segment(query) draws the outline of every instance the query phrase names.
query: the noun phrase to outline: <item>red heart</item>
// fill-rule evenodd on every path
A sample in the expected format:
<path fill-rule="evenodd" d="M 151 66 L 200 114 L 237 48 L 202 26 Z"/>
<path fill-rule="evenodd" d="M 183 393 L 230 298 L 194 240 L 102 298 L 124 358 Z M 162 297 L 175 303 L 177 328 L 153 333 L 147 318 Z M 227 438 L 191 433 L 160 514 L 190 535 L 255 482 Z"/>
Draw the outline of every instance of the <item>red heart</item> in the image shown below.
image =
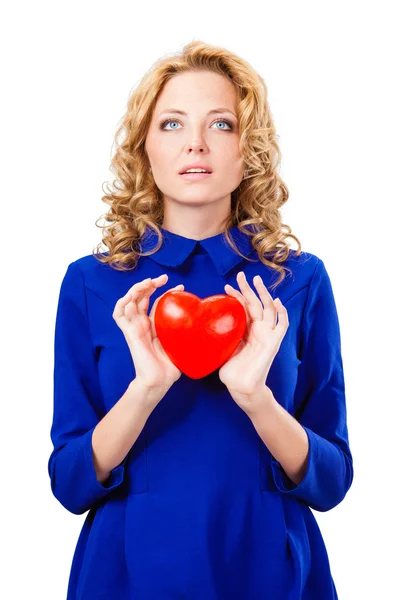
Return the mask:
<path fill-rule="evenodd" d="M 154 316 L 154 326 L 160 342 L 164 350 L 175 366 L 189 377 L 196 379 L 204 377 L 224 364 L 233 353 L 239 344 L 246 330 L 247 325 L 245 309 L 239 300 L 231 296 L 220 294 L 201 299 L 188 291 L 171 290 L 163 295 L 158 302 Z"/>

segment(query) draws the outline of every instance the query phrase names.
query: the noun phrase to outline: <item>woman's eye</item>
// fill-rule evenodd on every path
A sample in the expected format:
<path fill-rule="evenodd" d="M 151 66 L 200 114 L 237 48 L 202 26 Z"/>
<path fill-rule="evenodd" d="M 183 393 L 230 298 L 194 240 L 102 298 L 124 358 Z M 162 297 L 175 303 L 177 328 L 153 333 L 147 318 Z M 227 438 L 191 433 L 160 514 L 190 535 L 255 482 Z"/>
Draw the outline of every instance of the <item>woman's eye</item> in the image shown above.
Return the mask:
<path fill-rule="evenodd" d="M 165 126 L 172 123 L 179 123 L 177 120 L 173 119 L 168 119 L 162 122 L 160 128 L 165 130 Z M 213 125 L 217 123 L 222 123 L 229 126 L 231 130 L 232 128 L 232 123 L 229 121 L 225 119 L 219 119 L 213 123 Z M 229 130 L 224 127 L 225 128 L 217 127 L 220 129 L 225 130 Z M 178 129 L 176 128 L 178 127 L 171 127 L 173 128 L 168 130 Z"/>
<path fill-rule="evenodd" d="M 170 119 L 165 121 L 161 124 L 161 128 L 164 129 L 165 127 L 165 125 L 172 123 L 178 123 L 178 121 Z M 176 129 L 176 127 L 173 128 Z"/>
<path fill-rule="evenodd" d="M 216 123 L 222 123 L 226 125 L 230 125 L 229 126 L 232 130 L 232 123 L 230 121 L 223 119 L 218 119 L 220 120 L 213 122 Z"/>

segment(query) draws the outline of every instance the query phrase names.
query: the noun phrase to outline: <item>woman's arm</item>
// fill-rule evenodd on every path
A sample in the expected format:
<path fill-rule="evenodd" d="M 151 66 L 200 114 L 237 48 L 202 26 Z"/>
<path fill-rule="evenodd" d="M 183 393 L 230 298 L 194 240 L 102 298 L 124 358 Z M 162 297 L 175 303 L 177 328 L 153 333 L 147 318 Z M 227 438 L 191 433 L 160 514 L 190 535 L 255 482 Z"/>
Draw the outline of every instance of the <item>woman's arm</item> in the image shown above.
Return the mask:
<path fill-rule="evenodd" d="M 74 514 L 83 514 L 119 486 L 124 480 L 129 451 L 139 435 L 151 411 L 150 406 L 154 406 L 167 389 L 148 390 L 136 379 L 131 382 L 123 395 L 105 416 L 104 403 L 98 375 L 98 366 L 91 338 L 87 310 L 85 286 L 79 264 L 75 261 L 69 265 L 61 285 L 56 317 L 54 347 L 54 408 L 50 436 L 54 447 L 48 461 L 48 470 L 53 494 L 64 507 Z"/>
<path fill-rule="evenodd" d="M 307 433 L 297 420 L 278 403 L 269 387 L 265 386 L 259 396 L 252 401 L 257 408 L 249 415 L 257 432 L 273 456 L 281 465 L 292 482 L 297 486 L 303 479 L 307 469 L 309 446 Z"/>
<path fill-rule="evenodd" d="M 294 400 L 294 417 L 298 423 L 282 408 L 271 402 L 268 409 L 268 402 L 255 420 L 256 428 L 272 455 L 270 466 L 275 488 L 304 502 L 314 509 L 320 511 L 328 511 L 340 503 L 348 492 L 353 480 L 353 458 L 350 450 L 347 423 L 346 398 L 339 321 L 331 282 L 323 261 L 319 259 L 311 279 L 308 295 L 302 318 L 301 331 L 302 340 L 300 353 L 301 363 L 298 370 L 298 378 Z M 304 433 L 308 439 L 307 445 Z"/>
<path fill-rule="evenodd" d="M 123 461 L 137 439 L 153 409 L 166 393 L 169 388 L 148 388 L 141 382 L 139 378 L 135 378 L 130 384 L 124 394 L 96 426 L 93 432 L 92 441 L 93 460 L 97 478 L 100 483 L 104 483 L 109 478 L 111 471 Z"/>

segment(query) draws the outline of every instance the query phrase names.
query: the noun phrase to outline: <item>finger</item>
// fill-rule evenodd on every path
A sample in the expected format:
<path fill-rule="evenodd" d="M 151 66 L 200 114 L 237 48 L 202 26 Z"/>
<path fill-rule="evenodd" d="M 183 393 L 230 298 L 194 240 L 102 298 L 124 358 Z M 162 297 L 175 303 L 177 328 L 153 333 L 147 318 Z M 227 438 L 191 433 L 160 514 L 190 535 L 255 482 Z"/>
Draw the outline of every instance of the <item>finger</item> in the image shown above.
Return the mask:
<path fill-rule="evenodd" d="M 250 316 L 248 311 L 248 307 L 247 303 L 240 292 L 239 292 L 234 288 L 228 284 L 225 285 L 225 290 L 226 290 L 228 294 L 234 296 L 241 303 L 245 310 L 246 314 L 246 321 L 247 329 L 251 321 Z"/>
<path fill-rule="evenodd" d="M 147 278 L 142 281 L 136 283 L 127 291 L 131 292 L 132 298 L 135 301 L 141 298 L 142 294 L 148 290 L 150 286 L 153 286 L 154 282 L 160 282 L 160 280 L 166 282 L 165 278 L 169 277 L 165 274 L 163 274 L 153 279 L 151 277 Z"/>
<path fill-rule="evenodd" d="M 278 322 L 275 328 L 275 329 L 279 330 L 284 334 L 289 326 L 289 322 L 287 309 L 286 308 L 282 303 L 279 298 L 278 298 L 274 300 L 274 302 L 277 310 Z"/>
<path fill-rule="evenodd" d="M 145 289 L 141 290 L 136 300 L 137 312 L 140 314 L 147 314 L 148 310 L 149 303 L 149 299 L 152 293 L 159 287 L 166 284 L 168 278 L 168 274 L 163 274 L 150 280 L 148 285 Z"/>
<path fill-rule="evenodd" d="M 260 300 L 252 289 L 248 283 L 243 270 L 237 274 L 237 281 L 243 295 L 247 302 L 249 312 L 252 319 L 257 320 L 263 320 L 263 307 Z"/>
<path fill-rule="evenodd" d="M 180 291 L 184 289 L 184 285 L 182 284 L 178 284 L 178 285 L 165 292 L 158 297 L 153 304 L 150 312 L 149 317 L 151 323 L 152 339 L 154 339 L 157 335 L 155 330 L 154 321 L 154 314 L 157 307 L 157 305 L 159 301 L 162 297 L 164 295 L 169 291 L 174 290 L 178 290 Z"/>
<path fill-rule="evenodd" d="M 142 297 L 137 301 L 132 300 L 125 306 L 124 313 L 127 318 L 131 320 L 133 316 L 143 314 L 147 315 L 149 302 L 149 298 L 155 289 L 161 285 L 156 282 L 154 286 L 150 286 L 147 290 L 145 290 Z M 167 292 L 163 292 L 165 293 L 158 297 L 153 305 L 152 310 L 153 312 L 149 316 L 151 321 L 151 316 L 154 312 L 155 307 L 160 298 Z M 170 289 L 183 289 L 183 284 L 180 284 Z M 144 308 L 146 312 L 143 312 Z"/>
<path fill-rule="evenodd" d="M 132 299 L 132 295 L 130 289 L 125 295 L 118 300 L 114 308 L 113 314 L 112 315 L 114 319 L 124 316 L 126 306 L 130 303 Z"/>
<path fill-rule="evenodd" d="M 150 284 L 147 288 L 143 290 L 141 296 L 137 300 L 136 304 L 137 306 L 137 310 L 138 314 L 146 314 L 147 316 L 149 304 L 149 299 L 152 293 L 159 287 L 166 284 L 168 277 L 165 273 L 155 278 L 150 280 Z"/>
<path fill-rule="evenodd" d="M 270 324 L 274 328 L 276 324 L 276 306 L 270 294 L 261 277 L 258 275 L 253 278 L 254 284 L 257 290 L 262 302 L 263 306 L 263 312 L 264 320 Z"/>
<path fill-rule="evenodd" d="M 113 313 L 113 317 L 117 318 L 121 317 L 125 315 L 125 309 L 128 304 L 132 301 L 131 313 L 133 310 L 133 314 L 136 314 L 137 312 L 136 302 L 147 289 L 152 289 L 152 280 L 150 277 L 136 283 L 129 289 L 125 295 L 118 300 L 115 306 Z M 167 277 L 167 275 L 163 273 L 158 279 Z"/>

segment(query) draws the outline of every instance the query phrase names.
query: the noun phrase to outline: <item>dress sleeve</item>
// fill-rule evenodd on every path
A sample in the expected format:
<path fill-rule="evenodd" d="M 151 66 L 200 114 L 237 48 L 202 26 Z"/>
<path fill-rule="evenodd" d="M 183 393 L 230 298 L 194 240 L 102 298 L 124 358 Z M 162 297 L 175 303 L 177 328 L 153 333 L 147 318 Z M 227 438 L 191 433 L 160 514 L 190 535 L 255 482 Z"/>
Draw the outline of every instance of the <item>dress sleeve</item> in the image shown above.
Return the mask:
<path fill-rule="evenodd" d="M 323 261 L 319 258 L 310 285 L 302 320 L 302 332 L 301 361 L 295 395 L 295 417 L 306 431 L 309 443 L 309 452 L 305 476 L 297 486 L 289 479 L 279 462 L 272 457 L 271 465 L 274 483 L 282 493 L 293 496 L 309 505 L 313 509 L 323 512 L 330 510 L 341 502 L 352 484 L 353 476 L 353 460 L 349 445 L 346 410 L 345 387 L 341 350 L 341 341 L 338 317 L 331 282 Z"/>
<path fill-rule="evenodd" d="M 100 419 L 101 401 L 101 390 L 98 378 L 97 364 L 91 342 L 87 313 L 85 289 L 82 273 L 77 263 L 73 262 L 68 267 L 61 285 L 56 316 L 54 344 L 54 405 L 53 420 L 50 435 L 54 447 L 48 462 L 48 470 L 53 494 L 65 508 L 74 514 L 82 514 L 122 483 L 128 454 L 122 463 L 112 470 L 108 479 L 102 484 L 97 480 L 92 453 L 92 434 Z"/>

